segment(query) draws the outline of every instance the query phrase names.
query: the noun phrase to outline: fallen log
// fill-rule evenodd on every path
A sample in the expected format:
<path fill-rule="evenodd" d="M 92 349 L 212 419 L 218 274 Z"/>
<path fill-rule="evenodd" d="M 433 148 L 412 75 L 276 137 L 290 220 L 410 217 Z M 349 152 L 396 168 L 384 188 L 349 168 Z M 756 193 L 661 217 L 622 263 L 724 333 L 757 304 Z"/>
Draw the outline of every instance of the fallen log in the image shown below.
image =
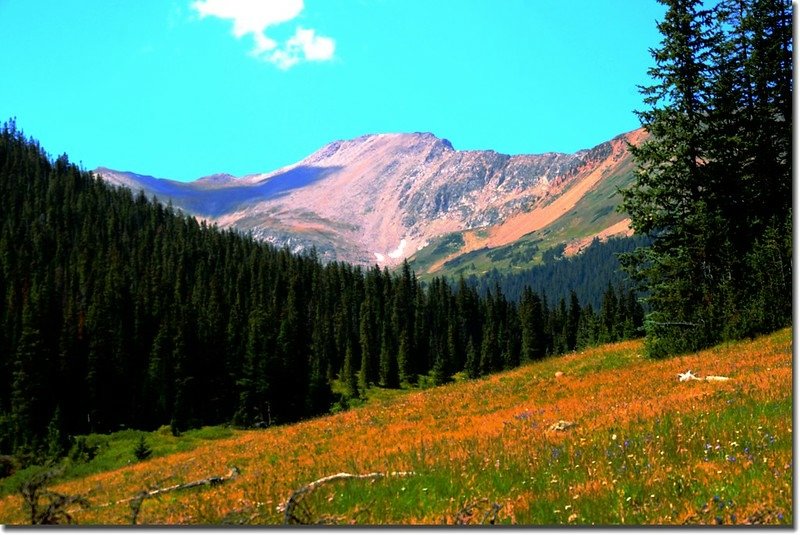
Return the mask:
<path fill-rule="evenodd" d="M 237 467 L 232 467 L 226 476 L 215 476 L 194 481 L 187 483 L 179 484 L 168 487 L 156 489 L 149 491 L 143 491 L 145 498 L 155 496 L 163 493 L 188 489 L 201 486 L 215 486 L 221 484 L 238 476 L 240 472 Z M 138 494 L 136 497 L 120 501 L 115 503 L 122 503 L 138 498 Z"/>
<path fill-rule="evenodd" d="M 222 476 L 214 476 L 194 481 L 151 490 L 144 490 L 132 497 L 100 505 L 99 507 L 129 503 L 131 508 L 131 524 L 136 525 L 141 507 L 144 500 L 164 493 L 185 490 L 202 486 L 216 486 L 226 482 L 235 478 L 240 474 L 240 470 L 236 467 L 232 467 L 226 475 Z"/>
<path fill-rule="evenodd" d="M 679 382 L 684 382 L 692 380 L 696 381 L 717 382 L 723 382 L 730 381 L 732 378 L 724 376 L 708 375 L 704 377 L 699 377 L 693 374 L 691 370 L 686 371 L 688 372 L 677 374 Z"/>

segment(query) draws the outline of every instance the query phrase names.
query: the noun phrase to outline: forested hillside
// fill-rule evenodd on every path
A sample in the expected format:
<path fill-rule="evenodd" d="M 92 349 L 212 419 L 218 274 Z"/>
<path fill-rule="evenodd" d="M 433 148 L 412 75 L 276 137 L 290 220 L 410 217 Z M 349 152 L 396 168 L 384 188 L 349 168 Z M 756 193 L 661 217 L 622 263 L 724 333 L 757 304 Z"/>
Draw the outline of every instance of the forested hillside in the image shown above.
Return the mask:
<path fill-rule="evenodd" d="M 563 246 L 547 252 L 543 264 L 517 271 L 505 271 L 493 269 L 481 277 L 471 275 L 466 281 L 477 288 L 480 295 L 485 295 L 498 285 L 503 293 L 509 300 L 519 301 L 526 287 L 528 287 L 555 300 L 568 299 L 573 291 L 580 301 L 596 309 L 601 307 L 609 286 L 625 295 L 636 286 L 622 269 L 618 258 L 620 254 L 628 253 L 649 244 L 650 240 L 642 235 L 632 237 L 613 237 L 604 242 L 596 239 L 577 256 L 563 257 Z"/>
<path fill-rule="evenodd" d="M 463 281 L 455 287 L 437 278 L 424 289 L 406 264 L 397 275 L 374 268 L 366 270 L 340 263 L 322 264 L 314 255 L 296 256 L 231 231 L 220 231 L 128 190 L 112 188 L 62 157 L 52 162 L 41 147 L 18 131 L 13 121 L 3 126 L 0 142 L 0 453 L 16 452 L 25 463 L 61 454 L 71 435 L 129 428 L 151 429 L 168 423 L 175 432 L 203 424 L 231 422 L 242 426 L 288 422 L 328 411 L 337 398 L 330 385 L 343 386 L 345 399 L 360 396 L 371 384 L 394 388 L 416 383 L 423 374 L 439 385 L 461 370 L 470 378 L 515 366 L 522 361 L 634 334 L 641 321 L 640 309 L 620 293 L 598 314 L 574 299 L 548 303 L 547 296 L 528 291 L 518 305 L 495 290 L 483 297 Z"/>

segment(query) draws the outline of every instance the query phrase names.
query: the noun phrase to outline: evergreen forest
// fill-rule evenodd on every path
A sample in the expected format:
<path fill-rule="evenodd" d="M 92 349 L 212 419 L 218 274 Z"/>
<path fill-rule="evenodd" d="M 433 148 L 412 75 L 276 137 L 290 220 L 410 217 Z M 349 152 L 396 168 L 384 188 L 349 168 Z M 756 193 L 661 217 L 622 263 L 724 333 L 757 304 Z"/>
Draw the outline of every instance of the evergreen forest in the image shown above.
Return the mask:
<path fill-rule="evenodd" d="M 609 285 L 597 310 L 572 294 L 549 302 L 545 294 L 526 289 L 517 300 L 509 300 L 497 285 L 482 295 L 465 281 L 435 279 L 423 287 L 406 263 L 397 273 L 336 263 L 322 264 L 313 253 L 298 256 L 232 231 L 211 227 L 141 194 L 108 185 L 68 161 L 66 154 L 52 161 L 36 141 L 28 138 L 9 120 L 0 134 L 0 419 L 0 453 L 14 453 L 24 462 L 37 462 L 63 454 L 74 435 L 170 425 L 174 433 L 206 424 L 230 423 L 244 427 L 286 423 L 321 414 L 361 397 L 369 386 L 392 388 L 449 382 L 457 374 L 472 378 L 516 366 L 521 362 L 638 334 L 644 314 L 632 291 Z"/>
<path fill-rule="evenodd" d="M 518 271 L 501 271 L 495 268 L 481 276 L 470 275 L 467 279 L 468 284 L 477 288 L 479 295 L 485 295 L 499 285 L 504 295 L 510 300 L 519 301 L 527 287 L 554 300 L 570 299 L 573 291 L 582 303 L 590 305 L 596 309 L 601 307 L 610 285 L 622 293 L 635 288 L 632 280 L 621 268 L 619 256 L 649 245 L 651 241 L 645 236 L 637 235 L 630 237 L 612 237 L 605 241 L 595 239 L 579 254 L 568 257 L 563 256 L 564 244 L 549 251 L 542 264 Z"/>

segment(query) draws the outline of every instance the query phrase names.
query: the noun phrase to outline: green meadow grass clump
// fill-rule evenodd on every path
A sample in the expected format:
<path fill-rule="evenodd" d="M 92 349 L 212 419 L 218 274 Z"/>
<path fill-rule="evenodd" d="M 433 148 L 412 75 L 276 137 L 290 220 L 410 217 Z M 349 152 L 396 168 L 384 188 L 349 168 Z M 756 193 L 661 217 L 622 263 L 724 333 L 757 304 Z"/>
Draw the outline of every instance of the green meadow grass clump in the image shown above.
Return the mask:
<path fill-rule="evenodd" d="M 167 425 L 155 431 L 147 432 L 132 430 L 124 430 L 108 434 L 92 434 L 74 437 L 73 445 L 66 457 L 55 463 L 64 470 L 55 481 L 66 481 L 112 470 L 126 466 L 138 461 L 134 453 L 143 438 L 151 452 L 148 458 L 165 456 L 179 452 L 188 451 L 209 440 L 217 440 L 234 436 L 235 431 L 223 426 L 210 426 L 184 432 L 179 438 L 174 436 Z M 22 483 L 38 473 L 51 468 L 51 466 L 33 465 L 0 480 L 0 497 L 15 493 Z"/>

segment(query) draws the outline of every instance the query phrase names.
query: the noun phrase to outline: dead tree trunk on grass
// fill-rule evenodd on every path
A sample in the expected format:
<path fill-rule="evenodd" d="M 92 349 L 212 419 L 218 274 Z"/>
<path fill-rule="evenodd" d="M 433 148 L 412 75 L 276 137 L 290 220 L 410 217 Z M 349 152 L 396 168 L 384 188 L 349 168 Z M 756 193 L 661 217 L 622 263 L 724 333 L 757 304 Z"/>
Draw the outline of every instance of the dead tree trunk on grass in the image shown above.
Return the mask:
<path fill-rule="evenodd" d="M 142 504 L 145 499 L 157 496 L 164 493 L 189 489 L 202 486 L 214 486 L 219 485 L 237 477 L 240 472 L 238 468 L 232 467 L 227 475 L 223 476 L 215 476 L 190 482 L 152 490 L 148 491 L 142 491 L 135 496 L 127 499 L 116 502 L 117 504 L 121 503 L 130 502 L 131 512 L 131 524 L 136 525 Z"/>

